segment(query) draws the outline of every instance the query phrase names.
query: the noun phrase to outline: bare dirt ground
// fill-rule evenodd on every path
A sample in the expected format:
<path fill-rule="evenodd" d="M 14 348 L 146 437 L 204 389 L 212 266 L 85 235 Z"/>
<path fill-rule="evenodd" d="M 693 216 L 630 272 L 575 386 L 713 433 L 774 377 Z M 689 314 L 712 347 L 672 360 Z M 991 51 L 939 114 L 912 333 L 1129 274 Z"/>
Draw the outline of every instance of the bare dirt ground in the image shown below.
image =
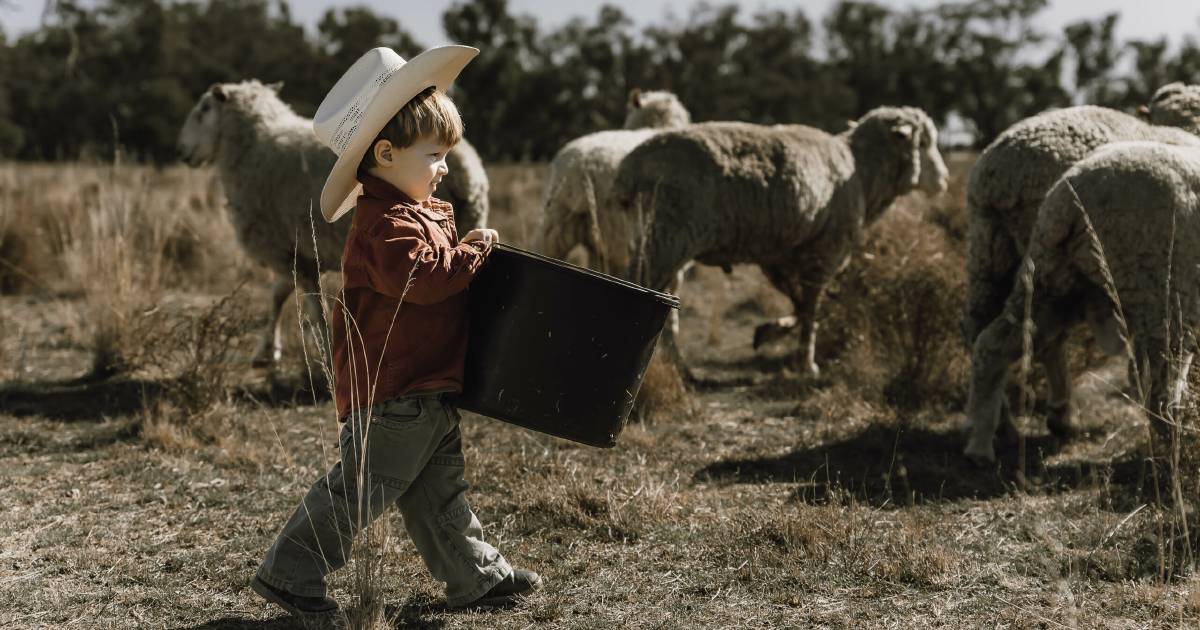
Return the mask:
<path fill-rule="evenodd" d="M 1200 588 L 1170 509 L 1152 504 L 1137 453 L 1147 431 L 1141 413 L 1121 396 L 1124 364 L 1077 358 L 1091 368 L 1076 379 L 1083 437 L 1061 448 L 1049 438 L 1037 408 L 1020 422 L 1025 441 L 1005 447 L 996 470 L 973 469 L 959 458 L 965 352 L 945 324 L 926 331 L 921 322 L 958 319 L 946 306 L 961 288 L 960 200 L 969 155 L 951 162 L 959 184 L 948 201 L 904 200 L 875 232 L 826 304 L 820 356 L 824 375 L 814 383 L 791 372 L 788 341 L 755 353 L 750 346 L 754 325 L 787 313 L 788 304 L 753 267 L 698 268 L 682 289 L 682 350 L 702 382 L 684 401 L 656 409 L 628 427 L 613 450 L 584 447 L 469 414 L 463 426 L 472 503 L 489 537 L 513 563 L 542 573 L 548 587 L 514 609 L 496 612 L 449 612 L 393 513 L 384 521 L 399 535 L 377 550 L 388 567 L 380 588 L 395 627 L 608 628 L 909 628 L 913 627 L 1096 628 L 1198 627 Z M 293 622 L 253 594 L 247 583 L 274 535 L 310 484 L 333 462 L 337 425 L 322 386 L 309 387 L 293 333 L 289 360 L 275 376 L 247 368 L 253 339 L 242 333 L 217 368 L 229 374 L 218 396 L 202 409 L 181 409 L 168 377 L 145 370 L 92 379 L 98 322 L 88 287 L 52 287 L 25 256 L 25 288 L 0 297 L 0 603 L 0 628 L 290 628 Z M 200 312 L 246 280 L 239 302 L 259 318 L 265 312 L 261 271 L 239 262 L 222 272 L 177 273 L 157 301 L 165 311 Z M 494 224 L 511 243 L 530 243 L 542 166 L 493 168 Z M 913 306 L 898 306 L 894 286 L 944 273 L 944 290 Z M 349 607 L 357 600 L 351 566 L 334 576 L 332 594 Z M 10 177 L 3 225 L 11 228 L 17 200 Z M 201 182 L 192 194 L 211 203 L 210 183 Z M 109 271 L 96 269 L 91 281 L 107 283 Z"/>

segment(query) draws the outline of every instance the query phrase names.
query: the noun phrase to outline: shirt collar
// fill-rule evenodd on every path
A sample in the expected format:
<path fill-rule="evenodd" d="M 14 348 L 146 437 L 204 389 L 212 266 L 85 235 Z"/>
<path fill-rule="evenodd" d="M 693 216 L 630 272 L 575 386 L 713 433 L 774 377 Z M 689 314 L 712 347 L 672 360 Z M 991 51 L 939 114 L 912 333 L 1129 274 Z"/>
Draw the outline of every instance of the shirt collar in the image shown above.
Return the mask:
<path fill-rule="evenodd" d="M 360 173 L 357 178 L 363 186 L 363 196 L 370 197 L 397 204 L 415 207 L 420 206 L 421 204 L 383 179 L 366 173 Z"/>

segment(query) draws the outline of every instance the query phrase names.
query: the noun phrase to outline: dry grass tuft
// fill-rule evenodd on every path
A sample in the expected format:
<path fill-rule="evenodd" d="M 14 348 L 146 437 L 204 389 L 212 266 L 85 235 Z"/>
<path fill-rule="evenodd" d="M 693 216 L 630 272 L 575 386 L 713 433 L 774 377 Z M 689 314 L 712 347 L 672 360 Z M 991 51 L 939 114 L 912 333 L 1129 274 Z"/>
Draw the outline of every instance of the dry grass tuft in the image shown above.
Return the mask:
<path fill-rule="evenodd" d="M 834 283 L 821 319 L 838 324 L 822 327 L 818 356 L 843 355 L 840 375 L 860 384 L 865 393 L 873 392 L 900 408 L 961 404 L 970 362 L 957 325 L 965 302 L 965 258 L 942 228 L 924 219 L 921 214 L 902 206 L 889 211 L 868 233 L 866 245 Z"/>
<path fill-rule="evenodd" d="M 248 310 L 245 292 L 240 286 L 231 293 L 203 308 L 193 308 L 174 316 L 165 311 L 156 312 L 156 328 L 145 345 L 147 349 L 142 362 L 149 371 L 162 379 L 167 395 L 180 410 L 189 415 L 200 414 L 217 404 L 228 402 L 233 382 L 248 353 L 248 337 L 259 324 Z"/>
<path fill-rule="evenodd" d="M 667 420 L 674 417 L 693 415 L 697 410 L 692 393 L 684 381 L 681 374 L 661 352 L 655 352 L 647 367 L 631 413 L 631 420 L 650 423 Z"/>
<path fill-rule="evenodd" d="M 864 584 L 903 585 L 936 590 L 944 586 L 959 557 L 909 515 L 891 511 L 863 508 L 841 493 L 833 492 L 830 501 L 823 504 L 782 506 L 768 511 L 743 515 L 734 522 L 735 535 L 760 549 L 758 570 L 773 569 L 782 571 L 787 578 L 803 583 L 808 582 L 814 567 L 818 566 L 845 581 L 838 586 L 856 586 Z"/>

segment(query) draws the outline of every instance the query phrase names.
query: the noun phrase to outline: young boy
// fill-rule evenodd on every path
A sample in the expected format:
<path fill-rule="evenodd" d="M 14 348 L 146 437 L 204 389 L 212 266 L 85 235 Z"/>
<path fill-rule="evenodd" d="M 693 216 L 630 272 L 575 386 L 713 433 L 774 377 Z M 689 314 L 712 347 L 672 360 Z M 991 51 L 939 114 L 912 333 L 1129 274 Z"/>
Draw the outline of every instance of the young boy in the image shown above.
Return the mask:
<path fill-rule="evenodd" d="M 393 503 L 399 507 L 407 530 L 432 576 L 445 583 L 450 607 L 505 605 L 542 585 L 537 573 L 513 569 L 497 550 L 482 540 L 481 525 L 465 500 L 464 464 L 454 394 L 461 391 L 467 340 L 467 286 L 499 237 L 495 230 L 474 229 L 459 242 L 450 205 L 430 196 L 447 172 L 446 155 L 462 136 L 462 123 L 445 90 L 478 50 L 464 46 L 448 46 L 428 50 L 407 63 L 389 48 L 376 48 L 359 59 L 329 92 L 314 118 L 315 133 L 339 155 L 322 191 L 321 212 L 331 222 L 353 207 L 353 216 L 342 259 L 343 291 L 331 318 L 336 411 L 343 424 L 339 445 L 342 459 L 313 486 L 274 542 L 251 585 L 256 592 L 297 616 L 312 619 L 336 616 L 338 604 L 327 595 L 325 576 L 346 564 L 354 536 Z M 361 196 L 351 197 L 357 179 L 362 184 Z"/>

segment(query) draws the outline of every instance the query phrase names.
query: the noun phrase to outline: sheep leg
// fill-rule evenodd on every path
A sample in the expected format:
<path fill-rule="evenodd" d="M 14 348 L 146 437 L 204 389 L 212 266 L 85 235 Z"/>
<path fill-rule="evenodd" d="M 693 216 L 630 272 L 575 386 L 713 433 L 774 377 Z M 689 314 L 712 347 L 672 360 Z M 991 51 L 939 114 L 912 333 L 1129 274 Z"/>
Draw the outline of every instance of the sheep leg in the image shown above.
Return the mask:
<path fill-rule="evenodd" d="M 995 462 L 994 439 L 1001 422 L 1011 416 L 1004 395 L 1009 365 L 1020 357 L 1023 350 L 1023 326 L 1016 314 L 1023 312 L 1024 296 L 1015 292 L 1003 316 L 994 319 L 976 339 L 972 353 L 972 371 L 967 409 L 967 442 L 963 454 L 976 463 Z M 1057 314 L 1063 310 L 1056 301 L 1035 296 L 1033 317 L 1036 333 L 1033 340 L 1034 349 L 1048 348 L 1047 342 L 1061 344 L 1063 323 Z M 1053 356 L 1056 351 L 1049 347 L 1047 356 Z"/>
<path fill-rule="evenodd" d="M 1020 259 L 1017 246 L 1004 225 L 993 217 L 999 210 L 984 211 L 971 204 L 968 209 L 969 214 L 967 271 L 968 275 L 968 294 L 966 314 L 960 325 L 967 345 L 972 346 L 983 329 L 1004 311 L 1005 301 L 1013 286 Z"/>
<path fill-rule="evenodd" d="M 1072 384 L 1065 351 L 1065 337 L 1060 336 L 1048 345 L 1039 358 L 1046 369 L 1049 391 L 1047 426 L 1053 436 L 1060 440 L 1068 440 L 1076 436 L 1077 431 L 1074 425 L 1074 408 L 1072 398 Z"/>
<path fill-rule="evenodd" d="M 260 341 L 251 361 L 253 367 L 267 367 L 279 361 L 282 355 L 282 336 L 280 316 L 284 303 L 293 290 L 293 284 L 291 279 L 278 273 L 271 289 L 271 296 L 270 309 L 266 328 L 261 336 Z"/>
<path fill-rule="evenodd" d="M 668 320 L 660 336 L 660 342 L 666 354 L 667 359 L 673 364 L 683 380 L 687 383 L 693 385 L 697 383 L 698 379 L 685 362 L 677 342 L 679 331 L 679 315 L 677 309 L 669 309 Z M 678 288 L 682 282 L 684 270 L 681 269 L 666 288 L 667 293 L 677 294 Z"/>
<path fill-rule="evenodd" d="M 797 366 L 800 371 L 806 373 L 813 378 L 819 378 L 820 371 L 815 359 L 815 348 L 817 328 L 816 316 L 824 287 L 823 285 L 802 285 L 798 300 L 793 299 L 800 330 L 800 346 L 797 356 Z"/>
<path fill-rule="evenodd" d="M 1019 357 L 1021 351 L 1020 328 L 1015 321 L 1005 318 L 999 318 L 990 323 L 975 340 L 972 355 L 972 371 L 967 410 L 967 443 L 963 454 L 975 462 L 994 462 L 995 458 L 993 441 L 1005 402 L 1003 393 L 1007 380 L 1009 364 Z"/>
<path fill-rule="evenodd" d="M 794 318 L 785 317 L 758 327 L 755 332 L 756 347 L 770 338 L 778 337 L 784 332 L 799 327 L 799 346 L 795 360 L 796 370 L 818 379 L 820 371 L 815 359 L 815 344 L 817 328 L 816 317 L 827 279 L 827 275 L 813 268 L 799 270 L 779 267 L 763 267 L 764 273 L 774 286 L 789 297 L 793 303 Z"/>
<path fill-rule="evenodd" d="M 798 323 L 798 319 L 795 314 L 784 316 L 772 321 L 757 326 L 754 332 L 752 348 L 757 351 L 761 346 L 768 344 L 785 337 L 795 328 Z"/>
<path fill-rule="evenodd" d="M 1157 459 L 1167 455 L 1176 423 L 1176 413 L 1182 392 L 1182 381 L 1190 367 L 1190 356 L 1181 352 L 1182 360 L 1178 361 L 1172 359 L 1179 355 L 1169 352 L 1170 345 L 1165 339 L 1154 337 L 1148 339 L 1137 340 L 1139 365 L 1149 368 L 1142 374 L 1144 381 L 1148 379 L 1148 395 L 1145 407 L 1151 429 L 1151 445 L 1153 457 Z"/>
<path fill-rule="evenodd" d="M 331 349 L 329 336 L 326 332 L 327 326 L 324 315 L 324 311 L 321 301 L 321 291 L 319 281 L 314 278 L 303 277 L 299 280 L 303 294 L 303 304 L 305 321 L 300 324 L 302 335 L 305 324 L 311 330 L 318 343 L 318 351 L 322 360 L 331 361 Z"/>
<path fill-rule="evenodd" d="M 1187 392 L 1188 377 L 1194 357 L 1194 353 L 1189 352 L 1185 353 L 1175 371 L 1175 378 L 1171 393 L 1171 401 L 1174 406 L 1181 404 L 1183 397 Z"/>

